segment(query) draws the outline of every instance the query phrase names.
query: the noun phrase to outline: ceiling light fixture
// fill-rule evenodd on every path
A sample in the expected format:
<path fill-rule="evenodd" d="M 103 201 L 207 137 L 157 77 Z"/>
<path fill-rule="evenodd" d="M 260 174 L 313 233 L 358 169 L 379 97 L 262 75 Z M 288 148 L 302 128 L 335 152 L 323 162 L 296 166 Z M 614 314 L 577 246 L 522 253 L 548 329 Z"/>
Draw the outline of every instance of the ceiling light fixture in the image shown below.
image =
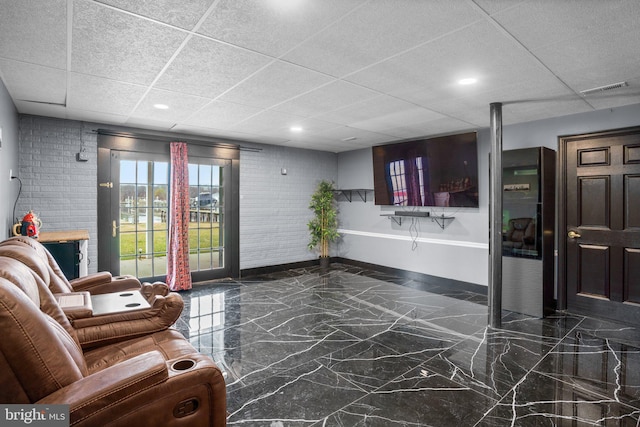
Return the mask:
<path fill-rule="evenodd" d="M 464 78 L 460 80 L 457 82 L 461 85 L 469 85 L 474 84 L 478 81 L 477 80 L 476 78 Z"/>
<path fill-rule="evenodd" d="M 169 106 L 165 104 L 154 104 L 153 107 L 157 109 L 164 110 L 165 110 L 169 109 Z"/>
<path fill-rule="evenodd" d="M 300 132 L 304 129 L 302 127 L 296 126 L 292 126 L 291 128 L 290 126 L 290 131 L 295 132 Z"/>

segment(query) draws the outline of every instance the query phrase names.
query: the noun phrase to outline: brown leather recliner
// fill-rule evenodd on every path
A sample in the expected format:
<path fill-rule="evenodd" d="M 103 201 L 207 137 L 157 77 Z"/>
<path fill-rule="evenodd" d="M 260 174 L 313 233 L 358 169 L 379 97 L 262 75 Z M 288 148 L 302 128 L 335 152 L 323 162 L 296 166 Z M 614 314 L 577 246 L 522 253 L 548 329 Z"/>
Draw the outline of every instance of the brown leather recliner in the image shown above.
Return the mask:
<path fill-rule="evenodd" d="M 197 352 L 179 332 L 170 329 L 86 351 L 81 349 L 74 329 L 58 305 L 51 301 L 40 301 L 40 295 L 47 296 L 47 292 L 36 284 L 36 275 L 31 273 L 28 268 L 16 260 L 0 257 L 0 271 L 15 270 L 10 280 L 0 276 L 0 329 L 4 335 L 0 343 L 0 402 L 8 404 L 69 404 L 70 426 L 162 426 L 173 427 L 224 426 L 226 422 L 226 398 L 223 374 L 210 358 Z"/>
<path fill-rule="evenodd" d="M 149 304 L 148 308 L 132 311 L 94 315 L 91 306 L 91 296 L 86 290 L 79 293 L 83 299 L 83 305 L 65 311 L 74 329 L 83 348 L 90 348 L 139 336 L 166 329 L 175 323 L 184 309 L 184 302 L 179 294 L 168 291 L 166 284 L 144 284 L 137 287 L 133 286 L 125 287 L 143 293 Z M 56 296 L 74 294 L 79 292 L 67 290 L 47 260 L 47 250 L 40 244 L 29 244 L 17 239 L 11 239 L 0 243 L 0 257 L 10 258 L 20 262 L 36 277 L 36 282 L 41 288 L 41 301 L 45 301 Z M 15 270 L 8 270 L 0 265 L 0 276 L 11 280 Z M 96 294 L 104 296 L 103 292 Z"/>
<path fill-rule="evenodd" d="M 141 288 L 147 287 L 133 276 L 127 275 L 114 277 L 110 272 L 100 272 L 90 274 L 84 277 L 68 280 L 60 268 L 57 262 L 45 246 L 41 244 L 38 240 L 25 236 L 14 236 L 0 243 L 0 246 L 11 245 L 21 245 L 26 246 L 32 249 L 38 257 L 47 263 L 51 270 L 51 276 L 50 289 L 55 293 L 88 291 L 92 294 L 110 293 L 134 289 L 141 289 L 144 293 L 149 294 L 153 292 L 164 295 L 169 294 L 169 289 L 167 285 L 158 283 L 146 290 Z"/>
<path fill-rule="evenodd" d="M 535 249 L 535 240 L 536 224 L 534 219 L 525 217 L 521 218 L 511 218 L 508 223 L 508 228 L 503 238 L 503 250 L 512 251 L 510 250 Z"/>

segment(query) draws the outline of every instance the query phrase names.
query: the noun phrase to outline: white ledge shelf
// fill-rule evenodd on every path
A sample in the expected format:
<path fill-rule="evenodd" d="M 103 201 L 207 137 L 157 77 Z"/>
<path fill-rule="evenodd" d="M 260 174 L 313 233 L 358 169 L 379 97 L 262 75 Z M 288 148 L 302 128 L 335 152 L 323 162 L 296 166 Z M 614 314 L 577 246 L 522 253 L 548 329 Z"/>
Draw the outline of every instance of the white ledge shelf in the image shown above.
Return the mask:
<path fill-rule="evenodd" d="M 387 217 L 393 221 L 400 226 L 402 225 L 402 218 L 430 218 L 434 222 L 435 222 L 444 230 L 455 218 L 454 216 L 438 215 L 432 215 L 428 212 L 417 212 L 414 214 L 408 213 L 399 215 L 394 213 L 390 214 L 381 214 L 381 216 Z"/>

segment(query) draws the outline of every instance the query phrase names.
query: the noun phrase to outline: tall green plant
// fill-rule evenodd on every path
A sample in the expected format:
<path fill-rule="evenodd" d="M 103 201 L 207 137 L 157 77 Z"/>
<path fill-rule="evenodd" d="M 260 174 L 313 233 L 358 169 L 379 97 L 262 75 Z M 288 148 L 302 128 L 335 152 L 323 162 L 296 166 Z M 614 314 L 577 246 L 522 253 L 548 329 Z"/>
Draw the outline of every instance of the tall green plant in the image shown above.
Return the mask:
<path fill-rule="evenodd" d="M 310 241 L 308 245 L 309 249 L 317 248 L 321 257 L 329 257 L 329 243 L 339 238 L 337 216 L 337 204 L 334 195 L 334 187 L 332 182 L 322 180 L 318 185 L 315 192 L 311 195 L 311 201 L 309 207 L 314 213 L 314 218 L 308 222 L 308 226 L 310 233 Z"/>

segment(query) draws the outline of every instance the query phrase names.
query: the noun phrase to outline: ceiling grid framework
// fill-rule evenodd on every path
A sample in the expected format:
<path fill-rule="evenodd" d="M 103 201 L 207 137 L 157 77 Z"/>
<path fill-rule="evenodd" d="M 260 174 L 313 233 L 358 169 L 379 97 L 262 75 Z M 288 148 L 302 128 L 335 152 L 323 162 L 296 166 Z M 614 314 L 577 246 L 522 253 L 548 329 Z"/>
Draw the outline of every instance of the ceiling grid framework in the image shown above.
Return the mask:
<path fill-rule="evenodd" d="M 640 103 L 640 2 L 635 0 L 581 1 L 528 0 L 196 0 L 165 0 L 133 2 L 124 0 L 0 0 L 0 76 L 20 113 L 40 115 L 139 128 L 335 152 L 357 149 L 401 140 L 469 131 L 489 127 L 489 103 L 503 102 L 505 125 Z M 617 83 L 625 83 L 606 92 L 588 90 Z M 475 77 L 476 84 L 460 86 L 459 79 Z M 155 103 L 168 105 L 166 111 L 154 108 Z"/>

